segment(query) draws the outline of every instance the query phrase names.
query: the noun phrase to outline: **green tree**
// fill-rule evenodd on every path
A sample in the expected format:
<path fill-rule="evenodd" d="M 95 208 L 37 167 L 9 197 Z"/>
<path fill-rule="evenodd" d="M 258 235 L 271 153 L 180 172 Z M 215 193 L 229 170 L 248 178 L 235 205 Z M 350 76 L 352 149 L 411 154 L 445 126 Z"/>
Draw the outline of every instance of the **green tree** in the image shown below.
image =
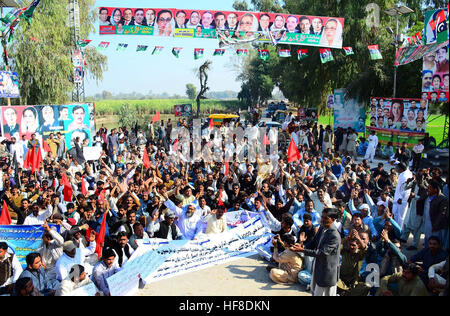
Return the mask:
<path fill-rule="evenodd" d="M 73 75 L 72 52 L 75 47 L 71 34 L 71 30 L 67 23 L 68 17 L 68 1 L 52 0 L 42 0 L 36 10 L 30 25 L 21 20 L 16 30 L 13 42 L 9 48 L 11 69 L 19 73 L 21 95 L 20 104 L 58 104 L 68 102 L 73 88 Z M 102 74 L 107 68 L 107 57 L 98 53 L 96 49 L 87 47 L 84 51 L 86 62 L 85 73 L 97 82 L 102 80 Z M 79 0 L 80 23 L 81 27 L 80 36 L 85 39 L 94 29 L 94 21 L 98 15 L 94 0 Z"/>
<path fill-rule="evenodd" d="M 136 118 L 138 117 L 137 112 L 134 108 L 130 107 L 129 103 L 124 103 L 120 109 L 119 112 L 120 117 L 119 122 L 120 126 L 133 127 L 134 127 L 138 119 Z"/>
<path fill-rule="evenodd" d="M 190 83 L 186 85 L 186 94 L 190 100 L 195 100 L 195 99 L 197 95 L 197 90 L 194 84 Z"/>

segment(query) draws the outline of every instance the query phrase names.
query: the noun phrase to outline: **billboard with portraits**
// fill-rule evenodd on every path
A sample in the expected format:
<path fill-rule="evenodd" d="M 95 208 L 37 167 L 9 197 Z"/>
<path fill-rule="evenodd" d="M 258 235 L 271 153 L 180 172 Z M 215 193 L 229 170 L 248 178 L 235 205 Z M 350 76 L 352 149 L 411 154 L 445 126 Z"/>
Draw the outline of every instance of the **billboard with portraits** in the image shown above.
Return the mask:
<path fill-rule="evenodd" d="M 19 78 L 17 73 L 16 72 L 4 71 L 0 71 L 0 98 L 20 98 L 19 85 Z"/>
<path fill-rule="evenodd" d="M 72 140 L 79 136 L 81 141 L 88 139 L 88 146 L 92 146 L 92 136 L 95 132 L 94 113 L 94 104 L 70 104 L 68 105 L 48 105 L 26 106 L 9 106 L 1 107 L 0 112 L 2 119 L 1 129 L 3 137 L 10 139 L 13 137 L 18 141 L 24 139 L 31 139 L 31 134 L 36 134 L 36 136 L 41 142 L 47 140 L 51 133 L 56 137 L 57 133 L 61 133 L 64 137 L 68 149 L 72 148 Z"/>
<path fill-rule="evenodd" d="M 427 120 L 428 114 L 428 100 L 424 99 L 384 98 L 371 98 L 370 105 L 370 127 L 385 130 L 416 133 L 426 133 Z"/>
<path fill-rule="evenodd" d="M 365 125 L 366 117 L 365 104 L 361 102 L 356 99 L 345 99 L 345 89 L 335 89 L 334 92 L 333 109 L 334 125 L 334 129 L 341 128 L 346 129 L 351 128 L 357 132 L 365 132 Z"/>
<path fill-rule="evenodd" d="M 193 113 L 192 108 L 192 104 L 182 104 L 180 105 L 175 105 L 174 108 L 174 113 L 175 117 L 192 117 Z"/>
<path fill-rule="evenodd" d="M 227 37 L 232 37 L 242 39 L 257 37 L 259 42 L 272 42 L 270 33 L 275 37 L 278 43 L 286 44 L 338 48 L 342 48 L 344 22 L 344 18 L 339 18 L 299 15 L 234 11 L 199 10 L 175 9 L 99 7 L 99 34 L 104 35 L 143 35 L 184 38 L 218 38 L 218 32 Z"/>

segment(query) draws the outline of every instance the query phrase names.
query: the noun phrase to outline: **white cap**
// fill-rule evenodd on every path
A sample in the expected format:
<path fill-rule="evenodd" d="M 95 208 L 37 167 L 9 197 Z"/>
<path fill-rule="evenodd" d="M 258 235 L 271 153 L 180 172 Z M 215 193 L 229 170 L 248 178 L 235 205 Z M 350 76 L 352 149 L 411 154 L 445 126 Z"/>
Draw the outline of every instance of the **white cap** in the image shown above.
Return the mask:
<path fill-rule="evenodd" d="M 359 210 L 368 209 L 369 211 L 370 208 L 368 204 L 363 204 L 359 206 Z"/>

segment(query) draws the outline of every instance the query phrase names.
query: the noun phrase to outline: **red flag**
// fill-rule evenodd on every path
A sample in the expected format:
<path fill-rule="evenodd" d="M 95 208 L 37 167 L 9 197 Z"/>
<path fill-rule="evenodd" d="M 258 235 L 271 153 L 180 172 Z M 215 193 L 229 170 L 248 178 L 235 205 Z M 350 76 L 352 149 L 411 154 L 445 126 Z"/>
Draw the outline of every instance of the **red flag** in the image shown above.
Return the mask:
<path fill-rule="evenodd" d="M 45 152 L 51 152 L 51 148 L 49 146 L 47 142 L 43 141 L 43 148 Z"/>
<path fill-rule="evenodd" d="M 433 31 L 436 30 L 436 25 L 434 21 L 435 20 L 430 20 L 429 24 Z"/>
<path fill-rule="evenodd" d="M 224 168 L 225 167 L 224 175 L 227 176 L 229 173 L 229 162 L 225 162 Z"/>
<path fill-rule="evenodd" d="M 419 32 L 417 32 L 415 36 L 416 36 L 416 37 L 419 41 L 423 40 L 421 38 L 421 33 Z"/>
<path fill-rule="evenodd" d="M 2 211 L 0 217 L 0 225 L 10 225 L 12 222 L 8 208 L 5 199 L 3 202 L 3 206 Z"/>
<path fill-rule="evenodd" d="M 152 122 L 154 123 L 160 120 L 160 114 L 158 110 L 154 116 L 153 115 Z"/>
<path fill-rule="evenodd" d="M 96 235 L 96 239 L 95 237 L 96 243 L 96 248 L 95 252 L 100 260 L 102 254 L 103 242 L 104 244 L 106 229 L 106 218 L 107 213 L 105 213 L 103 214 L 102 223 L 99 231 Z M 90 227 L 86 232 L 87 237 L 88 239 L 92 230 Z"/>
<path fill-rule="evenodd" d="M 151 165 L 147 151 L 147 150 L 145 147 L 143 158 L 143 163 L 145 168 L 150 168 L 150 164 Z"/>
<path fill-rule="evenodd" d="M 65 173 L 66 172 L 63 172 L 61 177 L 61 181 L 60 184 L 66 186 L 66 185 L 70 185 L 69 182 L 69 181 Z"/>
<path fill-rule="evenodd" d="M 213 124 L 213 120 L 214 119 L 210 118 L 209 125 L 209 130 L 212 130 L 213 128 L 214 122 Z"/>
<path fill-rule="evenodd" d="M 265 146 L 270 144 L 269 140 L 267 136 L 267 134 L 265 134 L 264 137 L 264 141 L 263 142 Z"/>
<path fill-rule="evenodd" d="M 61 185 L 64 185 L 63 193 L 64 195 L 64 201 L 68 202 L 72 202 L 73 189 L 65 173 L 63 173 L 61 179 Z"/>
<path fill-rule="evenodd" d="M 32 168 L 32 173 L 39 170 L 40 163 L 43 162 L 41 151 L 41 149 L 39 148 L 37 148 L 37 153 L 34 155 L 34 159 L 32 163 L 33 163 Z"/>
<path fill-rule="evenodd" d="M 87 194 L 87 190 L 85 185 L 84 178 L 82 178 L 81 185 L 81 192 L 85 197 Z"/>
<path fill-rule="evenodd" d="M 24 161 L 24 169 L 28 169 L 32 167 L 33 162 L 35 158 L 34 159 L 35 153 L 35 148 L 34 145 L 32 149 L 28 149 L 26 157 Z"/>
<path fill-rule="evenodd" d="M 173 150 L 174 152 L 178 151 L 178 140 L 177 138 L 174 142 L 173 146 Z"/>
<path fill-rule="evenodd" d="M 289 163 L 300 160 L 301 159 L 301 155 L 293 139 L 291 139 L 291 140 L 288 151 L 288 163 Z"/>

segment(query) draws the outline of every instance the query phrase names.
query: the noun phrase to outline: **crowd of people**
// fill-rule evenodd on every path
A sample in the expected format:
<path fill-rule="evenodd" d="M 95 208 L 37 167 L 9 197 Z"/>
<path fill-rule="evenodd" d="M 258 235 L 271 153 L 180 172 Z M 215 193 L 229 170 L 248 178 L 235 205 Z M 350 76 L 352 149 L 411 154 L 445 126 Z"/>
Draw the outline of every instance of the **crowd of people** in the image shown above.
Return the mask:
<path fill-rule="evenodd" d="M 275 162 L 261 159 L 261 151 L 267 150 L 269 144 L 260 144 L 256 160 L 232 161 L 228 163 L 179 160 L 177 141 L 171 138 L 173 129 L 186 124 L 182 120 L 150 123 L 146 132 L 126 127 L 108 130 L 103 125 L 93 139 L 94 146 L 101 147 L 102 153 L 98 161 L 85 161 L 81 144 L 76 144 L 76 150 L 58 150 L 61 143 L 55 145 L 55 154 L 48 152 L 36 172 L 19 167 L 11 141 L 4 140 L 0 146 L 1 166 L 0 200 L 6 204 L 14 225 L 41 225 L 44 231 L 40 248 L 26 256 L 26 268 L 22 267 L 7 242 L 0 242 L 0 293 L 19 296 L 68 295 L 74 290 L 90 282 L 94 283 L 100 295 L 111 295 L 106 279 L 121 269 L 143 240 L 148 238 L 196 240 L 204 234 L 220 234 L 227 230 L 226 213 L 234 211 L 255 212 L 275 236 L 268 254 L 270 277 L 274 282 L 287 284 L 298 282 L 310 288 L 313 295 L 440 295 L 448 293 L 448 175 L 446 170 L 420 168 L 404 144 L 389 156 L 389 161 L 371 167 L 378 144 L 371 143 L 369 155 L 358 156 L 357 135 L 352 129 L 331 131 L 331 127 L 301 125 L 301 121 L 289 114 L 283 127 L 300 152 L 300 160 L 288 161 L 288 146 L 280 142 Z M 210 134 L 227 133 L 232 126 L 243 124 L 239 122 L 225 125 L 215 132 L 207 131 L 203 144 L 214 141 Z M 373 264 L 378 266 L 380 282 L 369 283 Z M 246 137 L 242 144 L 231 144 L 234 148 L 249 149 L 253 140 Z M 33 150 L 33 142 L 28 140 L 26 150 Z M 106 237 L 99 242 L 102 226 Z M 371 142 L 378 142 L 372 133 Z"/>

